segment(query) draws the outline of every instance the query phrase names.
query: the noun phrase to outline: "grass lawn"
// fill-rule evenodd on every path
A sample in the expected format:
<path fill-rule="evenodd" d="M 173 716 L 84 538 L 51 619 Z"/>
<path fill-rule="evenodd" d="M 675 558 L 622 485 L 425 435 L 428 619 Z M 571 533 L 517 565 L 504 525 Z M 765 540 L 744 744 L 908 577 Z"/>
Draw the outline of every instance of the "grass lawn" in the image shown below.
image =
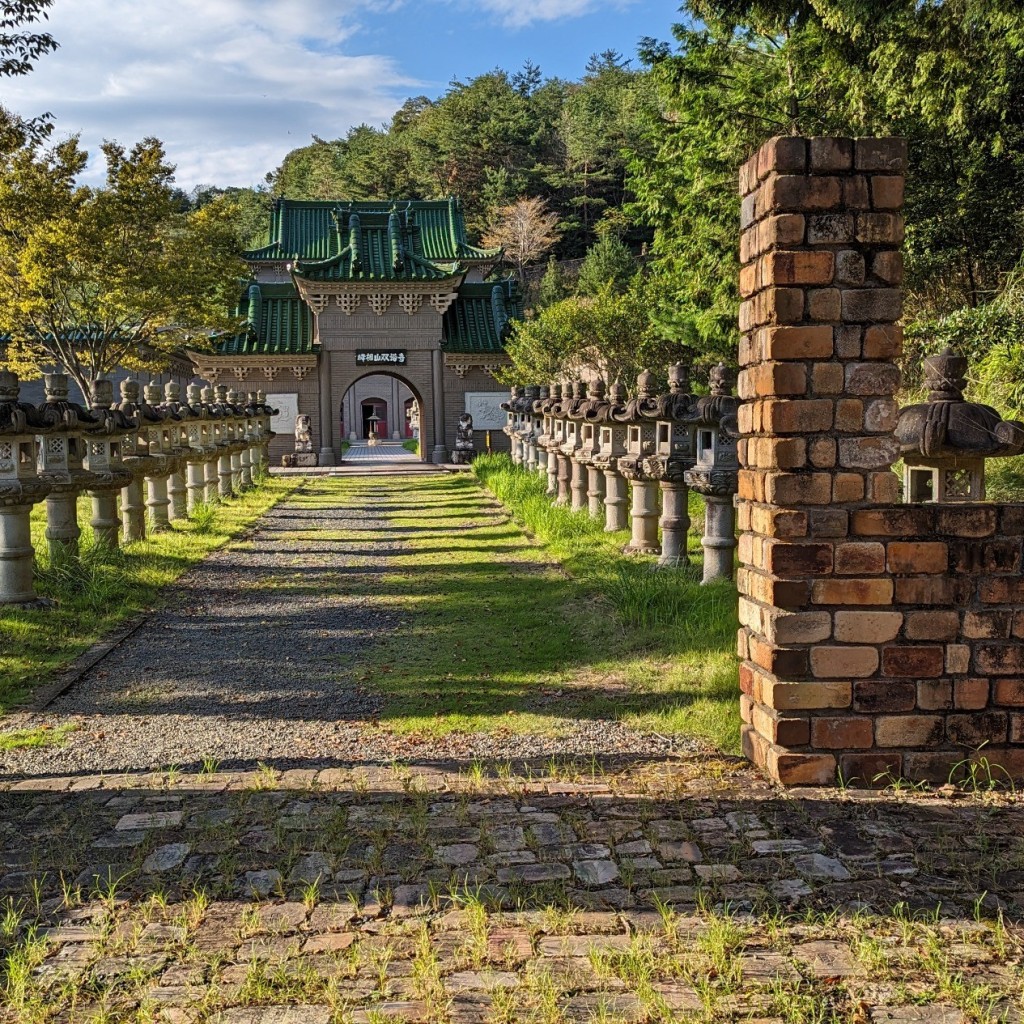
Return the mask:
<path fill-rule="evenodd" d="M 402 623 L 373 647 L 366 662 L 351 669 L 365 687 L 386 697 L 379 724 L 397 732 L 439 736 L 454 731 L 558 733 L 568 723 L 581 718 L 616 719 L 659 733 L 694 738 L 728 753 L 738 750 L 737 670 L 734 656 L 735 590 L 731 583 L 700 587 L 697 569 L 651 571 L 652 559 L 630 560 L 617 554 L 627 535 L 608 535 L 585 515 L 554 508 L 540 495 L 543 483 L 513 469 L 507 457 L 493 456 L 477 461 L 478 480 L 471 476 L 352 478 L 319 482 L 317 496 L 303 494 L 302 501 L 331 505 L 339 502 L 376 508 L 390 521 L 373 539 L 389 542 L 389 572 L 354 582 Z M 485 489 L 484 480 L 536 537 L 532 541 Z M 322 539 L 367 543 L 366 531 L 331 532 Z"/>
<path fill-rule="evenodd" d="M 0 609 L 0 713 L 5 712 L 89 647 L 126 620 L 160 602 L 160 590 L 209 553 L 248 528 L 261 515 L 297 487 L 299 480 L 270 478 L 262 486 L 243 495 L 204 508 L 192 521 L 174 524 L 172 529 L 113 552 L 93 546 L 89 522 L 92 507 L 86 497 L 79 500 L 79 522 L 82 527 L 81 558 L 50 563 L 45 536 L 45 505 L 35 506 L 32 522 L 33 541 L 37 557 L 36 584 L 39 595 L 56 599 L 58 607 L 43 611 Z"/>

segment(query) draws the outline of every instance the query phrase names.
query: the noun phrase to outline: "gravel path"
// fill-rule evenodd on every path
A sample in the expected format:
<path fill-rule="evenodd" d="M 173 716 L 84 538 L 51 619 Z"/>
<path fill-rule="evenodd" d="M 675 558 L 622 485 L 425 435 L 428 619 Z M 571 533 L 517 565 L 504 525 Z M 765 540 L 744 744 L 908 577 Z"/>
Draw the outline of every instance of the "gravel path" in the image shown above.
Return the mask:
<path fill-rule="evenodd" d="M 367 594 L 367 579 L 388 570 L 389 556 L 402 549 L 402 532 L 382 518 L 389 505 L 402 506 L 400 483 L 389 478 L 359 499 L 374 502 L 375 513 L 361 506 L 314 507 L 299 500 L 278 505 L 261 520 L 251 538 L 215 553 L 180 579 L 165 606 L 42 713 L 17 713 L 4 719 L 5 730 L 74 724 L 62 745 L 0 752 L 0 775 L 65 774 L 201 767 L 204 759 L 215 758 L 223 768 L 242 768 L 263 761 L 282 767 L 388 762 L 396 758 L 445 762 L 484 758 L 519 760 L 560 755 L 657 755 L 671 749 L 663 737 L 640 734 L 616 722 L 580 720 L 560 737 L 458 734 L 426 742 L 393 735 L 373 724 L 381 699 L 359 688 L 350 669 L 379 637 L 402 624 Z M 336 537 L 340 531 L 358 531 L 358 544 Z"/>

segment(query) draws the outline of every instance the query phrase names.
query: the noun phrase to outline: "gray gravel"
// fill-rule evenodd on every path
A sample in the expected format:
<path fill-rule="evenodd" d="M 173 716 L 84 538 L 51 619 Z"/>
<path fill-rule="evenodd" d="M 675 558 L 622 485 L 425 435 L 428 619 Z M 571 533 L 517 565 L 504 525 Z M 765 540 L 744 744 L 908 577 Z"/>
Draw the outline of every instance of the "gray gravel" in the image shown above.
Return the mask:
<path fill-rule="evenodd" d="M 77 727 L 60 746 L 0 752 L 0 774 L 22 775 L 149 770 L 175 765 L 187 770 L 215 757 L 224 768 L 242 768 L 261 760 L 281 767 L 384 762 L 398 758 L 416 761 L 464 761 L 472 758 L 522 760 L 558 755 L 623 754 L 656 755 L 672 748 L 663 737 L 640 734 L 612 721 L 577 721 L 560 737 L 459 734 L 427 742 L 393 735 L 371 724 L 381 707 L 379 698 L 360 689 L 348 670 L 378 639 L 401 624 L 386 607 L 347 585 L 387 571 L 390 555 L 401 549 L 401 538 L 386 532 L 387 521 L 360 507 L 310 508 L 299 503 L 285 503 L 266 514 L 249 540 L 216 552 L 178 581 L 166 605 L 43 712 L 8 715 L 4 730 L 71 723 Z M 323 536 L 323 531 L 359 531 L 359 544 Z"/>

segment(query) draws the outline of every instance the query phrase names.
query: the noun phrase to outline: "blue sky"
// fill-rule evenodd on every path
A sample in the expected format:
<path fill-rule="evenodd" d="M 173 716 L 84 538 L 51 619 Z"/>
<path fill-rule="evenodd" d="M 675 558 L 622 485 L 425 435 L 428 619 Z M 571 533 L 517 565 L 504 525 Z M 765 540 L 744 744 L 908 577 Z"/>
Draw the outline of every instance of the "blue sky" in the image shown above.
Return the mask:
<path fill-rule="evenodd" d="M 119 0 L 57 0 L 49 26 L 62 48 L 41 60 L 31 76 L 3 82 L 3 104 L 27 116 L 52 111 L 60 134 L 79 133 L 90 152 L 106 137 L 128 144 L 148 134 L 163 138 L 184 188 L 197 184 L 255 185 L 290 149 L 308 142 L 312 134 L 334 139 L 358 122 L 381 123 L 410 95 L 437 96 L 452 78 L 466 79 L 499 65 L 514 72 L 528 59 L 538 64 L 545 76 L 579 77 L 590 54 L 610 48 L 634 57 L 637 42 L 644 34 L 669 39 L 671 25 L 678 20 L 678 3 L 671 0 L 304 0 L 177 0 L 172 4 Z"/>

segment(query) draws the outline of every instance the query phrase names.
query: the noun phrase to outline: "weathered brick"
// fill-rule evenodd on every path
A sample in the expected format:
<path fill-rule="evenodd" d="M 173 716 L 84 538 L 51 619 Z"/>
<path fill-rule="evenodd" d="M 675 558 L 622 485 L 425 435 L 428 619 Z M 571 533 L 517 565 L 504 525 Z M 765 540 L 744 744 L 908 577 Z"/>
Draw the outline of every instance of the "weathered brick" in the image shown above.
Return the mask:
<path fill-rule="evenodd" d="M 901 208 L 903 204 L 905 185 L 904 175 L 875 175 L 870 178 L 870 187 L 872 204 L 875 209 L 882 210 L 893 210 Z"/>
<path fill-rule="evenodd" d="M 782 214 L 768 217 L 763 223 L 765 249 L 777 246 L 798 245 L 804 243 L 805 229 L 805 217 L 800 214 Z"/>
<path fill-rule="evenodd" d="M 873 398 L 865 403 L 864 422 L 865 430 L 872 432 L 878 432 L 891 433 L 897 425 L 899 416 L 899 407 L 895 400 L 888 398 Z"/>
<path fill-rule="evenodd" d="M 832 479 L 829 473 L 797 473 L 771 472 L 766 475 L 766 498 L 769 502 L 784 505 L 827 505 L 832 499 Z"/>
<path fill-rule="evenodd" d="M 972 639 L 1005 639 L 1009 637 L 1014 614 L 1011 610 L 976 611 L 969 610 L 964 613 L 962 632 L 964 637 Z"/>
<path fill-rule="evenodd" d="M 1019 573 L 1021 566 L 1021 541 L 1017 538 L 1012 540 L 971 540 L 951 542 L 952 570 L 958 573 L 981 574 Z"/>
<path fill-rule="evenodd" d="M 916 705 L 916 684 L 912 682 L 894 682 L 890 680 L 858 680 L 854 682 L 853 699 L 853 707 L 855 711 L 875 714 L 880 713 L 893 713 L 913 710 Z"/>
<path fill-rule="evenodd" d="M 835 262 L 835 280 L 837 284 L 843 285 L 860 286 L 864 284 L 866 275 L 866 265 L 864 257 L 861 253 L 855 250 L 842 250 L 836 253 Z M 837 242 L 843 242 L 852 239 L 852 222 L 848 232 L 844 232 L 845 237 L 836 239 Z"/>
<path fill-rule="evenodd" d="M 888 212 L 861 212 L 856 215 L 856 237 L 858 241 L 870 245 L 900 245 L 904 238 L 904 220 L 901 214 Z"/>
<path fill-rule="evenodd" d="M 903 330 L 901 326 L 895 324 L 872 325 L 864 331 L 863 346 L 863 355 L 865 359 L 883 360 L 896 358 L 902 353 L 903 345 Z M 881 254 L 874 259 L 873 267 L 877 264 Z"/>
<path fill-rule="evenodd" d="M 811 383 L 814 393 L 832 395 L 841 393 L 845 387 L 844 368 L 841 363 L 816 363 L 812 371 Z"/>
<path fill-rule="evenodd" d="M 810 663 L 811 671 L 816 678 L 825 679 L 861 678 L 870 676 L 877 671 L 880 657 L 876 648 L 865 646 L 831 646 L 817 645 L 810 651 Z"/>
<path fill-rule="evenodd" d="M 865 494 L 865 485 L 864 478 L 861 474 L 847 473 L 837 473 L 832 478 L 832 500 L 838 504 L 842 504 L 863 501 Z"/>
<path fill-rule="evenodd" d="M 783 541 L 771 541 L 768 550 L 768 570 L 777 575 L 818 575 L 831 573 L 833 561 L 833 549 L 830 543 L 795 543 Z"/>
<path fill-rule="evenodd" d="M 812 433 L 830 430 L 832 425 L 834 404 L 831 400 L 813 399 L 811 400 L 786 400 L 768 401 L 764 402 L 765 426 L 769 432 L 781 434 L 792 433 Z"/>
<path fill-rule="evenodd" d="M 779 326 L 767 328 L 764 333 L 762 358 L 769 360 L 801 360 L 830 358 L 833 353 L 833 328 L 826 326 Z"/>
<path fill-rule="evenodd" d="M 770 252 L 766 258 L 766 279 L 777 285 L 823 285 L 831 283 L 834 276 L 835 261 L 832 252 L 798 251 L 783 251 Z"/>
<path fill-rule="evenodd" d="M 893 581 L 888 579 L 867 579 L 845 578 L 828 580 L 814 580 L 811 589 L 811 600 L 812 604 L 845 605 L 891 605 L 893 601 Z"/>
<path fill-rule="evenodd" d="M 903 762 L 902 755 L 897 753 L 848 753 L 840 757 L 840 769 L 843 779 L 847 785 L 869 786 L 873 785 L 883 787 L 891 784 L 892 780 L 900 778 L 903 771 Z"/>
<path fill-rule="evenodd" d="M 947 578 L 904 578 L 895 580 L 895 592 L 897 602 L 902 604 L 921 605 L 949 605 L 952 601 L 954 587 L 953 581 Z"/>
<path fill-rule="evenodd" d="M 854 717 L 815 717 L 811 722 L 810 744 L 817 749 L 858 749 L 871 747 L 873 743 L 873 732 L 871 719 Z"/>
<path fill-rule="evenodd" d="M 828 785 L 835 781 L 837 763 L 834 756 L 827 754 L 794 753 L 773 748 L 768 751 L 767 761 L 764 766 L 770 776 L 783 785 Z"/>
<path fill-rule="evenodd" d="M 751 518 L 751 528 L 756 532 L 769 537 L 802 537 L 808 534 L 808 515 L 805 510 L 779 509 L 763 506 L 757 506 L 752 509 Z"/>
<path fill-rule="evenodd" d="M 834 345 L 836 357 L 845 360 L 859 359 L 861 355 L 864 330 L 863 326 L 846 324 L 835 327 Z"/>
<path fill-rule="evenodd" d="M 828 508 L 830 509 L 814 509 L 810 511 L 809 524 L 810 535 L 816 538 L 845 538 L 848 534 L 848 511 L 841 509 Z"/>
<path fill-rule="evenodd" d="M 971 649 L 969 645 L 963 644 L 947 644 L 945 650 L 945 672 L 949 675 L 961 675 L 966 673 L 970 670 Z"/>
<path fill-rule="evenodd" d="M 948 547 L 946 543 L 919 541 L 910 542 L 894 541 L 888 545 L 887 564 L 890 572 L 902 574 L 916 574 L 945 573 L 948 568 Z"/>
<path fill-rule="evenodd" d="M 962 538 L 980 538 L 989 536 L 995 533 L 997 525 L 997 509 L 993 507 L 976 506 L 968 507 L 958 507 L 940 504 L 936 509 L 936 522 L 938 532 Z"/>
<path fill-rule="evenodd" d="M 875 719 L 875 743 L 881 747 L 920 747 L 933 746 L 941 742 L 944 734 L 943 717 L 938 715 L 901 715 L 899 716 L 880 716 Z"/>
<path fill-rule="evenodd" d="M 1003 578 L 1001 579 L 982 580 L 979 585 L 979 600 L 984 603 L 991 604 L 1007 604 L 1024 602 L 1024 578 Z"/>
<path fill-rule="evenodd" d="M 806 451 L 810 464 L 815 468 L 831 468 L 835 466 L 837 454 L 837 446 L 835 440 L 830 437 L 814 437 Z"/>
<path fill-rule="evenodd" d="M 1024 535 L 1024 504 L 1003 505 L 999 510 L 999 517 L 1000 521 L 999 528 L 1000 533 L 1007 536 L 1017 536 Z"/>
<path fill-rule="evenodd" d="M 990 688 L 989 679 L 979 678 L 967 678 L 954 680 L 954 705 L 957 709 L 968 710 L 977 710 L 984 709 L 989 704 Z"/>
<path fill-rule="evenodd" d="M 867 176 L 862 175 L 851 175 L 842 179 L 843 193 L 843 205 L 851 210 L 864 210 L 870 208 L 870 196 Z"/>
<path fill-rule="evenodd" d="M 803 175 L 777 174 L 765 183 L 765 207 L 772 212 L 799 212 L 837 208 L 841 204 L 842 194 L 840 179 L 831 176 L 807 177 Z"/>
<path fill-rule="evenodd" d="M 911 611 L 906 614 L 906 635 L 908 639 L 917 640 L 952 640 L 958 635 L 960 623 L 958 611 L 947 611 L 931 610 L 929 611 Z"/>
<path fill-rule="evenodd" d="M 784 746 L 799 746 L 808 745 L 810 738 L 810 724 L 808 718 L 779 715 L 772 710 L 761 705 L 753 705 L 751 721 L 757 731 L 772 742 Z"/>
<path fill-rule="evenodd" d="M 832 634 L 832 618 L 830 613 L 822 611 L 793 613 L 780 610 L 770 609 L 765 617 L 766 635 L 771 642 L 782 644 L 816 643 L 829 638 Z"/>
<path fill-rule="evenodd" d="M 834 619 L 834 638 L 842 642 L 867 644 L 884 643 L 894 640 L 898 634 L 903 621 L 903 613 L 894 611 L 836 611 Z"/>
<path fill-rule="evenodd" d="M 763 181 L 771 172 L 786 173 L 803 173 L 807 167 L 807 140 L 799 136 L 781 135 L 770 139 L 763 144 L 756 154 L 758 177 Z"/>
<path fill-rule="evenodd" d="M 975 665 L 978 672 L 989 675 L 1024 675 L 1024 646 L 1015 643 L 1007 644 L 993 644 L 979 644 L 975 650 Z"/>
<path fill-rule="evenodd" d="M 815 215 L 808 218 L 807 229 L 807 243 L 811 245 L 848 243 L 854 241 L 855 221 L 853 214 L 836 212 Z M 815 281 L 806 283 L 827 283 L 831 281 L 831 277 L 824 281 Z M 856 283 L 862 283 L 862 278 Z"/>
<path fill-rule="evenodd" d="M 808 290 L 806 297 L 807 303 L 807 317 L 812 320 L 826 322 L 839 321 L 842 315 L 842 302 L 840 290 L 836 288 L 813 288 Z"/>
<path fill-rule="evenodd" d="M 905 139 L 896 137 L 888 138 L 860 138 L 855 141 L 855 157 L 854 166 L 856 170 L 897 174 L 901 173 L 907 169 L 907 143 Z"/>
<path fill-rule="evenodd" d="M 874 437 L 842 438 L 839 442 L 839 463 L 842 467 L 865 469 L 889 468 L 900 456 L 899 444 L 893 436 Z"/>
<path fill-rule="evenodd" d="M 759 323 L 792 324 L 799 323 L 804 317 L 804 293 L 802 289 L 770 286 L 764 289 L 756 297 L 762 312 L 757 319 Z"/>
<path fill-rule="evenodd" d="M 882 674 L 889 677 L 907 677 L 917 679 L 942 677 L 945 664 L 944 651 L 941 646 L 926 645 L 924 646 L 891 646 L 883 648 L 881 662 Z"/>
<path fill-rule="evenodd" d="M 948 716 L 946 720 L 947 737 L 951 742 L 972 748 L 991 743 L 997 744 L 1006 742 L 1008 731 L 1008 718 L 1006 712 L 995 712 Z"/>
<path fill-rule="evenodd" d="M 867 575 L 883 573 L 886 567 L 885 563 L 886 555 L 885 546 L 878 542 L 854 542 L 841 543 L 835 547 L 834 558 L 834 570 L 837 574 L 848 575 Z"/>
<path fill-rule="evenodd" d="M 854 363 L 846 367 L 846 389 L 851 394 L 865 396 L 890 396 L 899 388 L 901 379 L 900 371 L 897 366 L 879 362 L 867 362 L 863 363 Z"/>
<path fill-rule="evenodd" d="M 864 429 L 864 403 L 858 399 L 841 399 L 836 403 L 835 418 L 835 427 L 838 431 L 848 433 L 861 433 Z"/>
<path fill-rule="evenodd" d="M 781 711 L 802 710 L 840 709 L 850 706 L 852 699 L 852 685 L 849 681 L 837 682 L 783 682 L 771 680 L 764 684 L 761 692 L 764 703 Z"/>
<path fill-rule="evenodd" d="M 1024 707 L 1024 679 L 1016 678 L 1002 678 L 993 681 L 993 703 L 1000 705 L 1019 707 Z"/>
<path fill-rule="evenodd" d="M 816 173 L 851 170 L 853 165 L 854 142 L 851 138 L 832 137 L 813 137 L 809 139 L 810 170 Z"/>
<path fill-rule="evenodd" d="M 953 708 L 953 688 L 952 681 L 948 679 L 937 679 L 933 680 L 921 680 L 917 682 L 917 707 L 922 710 L 947 710 Z"/>
<path fill-rule="evenodd" d="M 886 285 L 898 285 L 903 282 L 904 272 L 904 265 L 902 253 L 898 250 L 886 250 L 875 254 L 871 263 L 871 272 Z M 899 350 L 892 355 L 900 355 Z M 865 350 L 865 355 L 869 354 Z"/>
<path fill-rule="evenodd" d="M 867 498 L 876 505 L 888 505 L 897 503 L 901 498 L 901 486 L 898 477 L 889 469 L 870 472 L 866 474 L 867 487 Z"/>
<path fill-rule="evenodd" d="M 902 315 L 902 292 L 898 289 L 869 288 L 861 289 L 847 289 L 842 290 L 841 306 L 843 319 L 847 321 L 869 323 L 877 321 L 897 321 Z"/>

